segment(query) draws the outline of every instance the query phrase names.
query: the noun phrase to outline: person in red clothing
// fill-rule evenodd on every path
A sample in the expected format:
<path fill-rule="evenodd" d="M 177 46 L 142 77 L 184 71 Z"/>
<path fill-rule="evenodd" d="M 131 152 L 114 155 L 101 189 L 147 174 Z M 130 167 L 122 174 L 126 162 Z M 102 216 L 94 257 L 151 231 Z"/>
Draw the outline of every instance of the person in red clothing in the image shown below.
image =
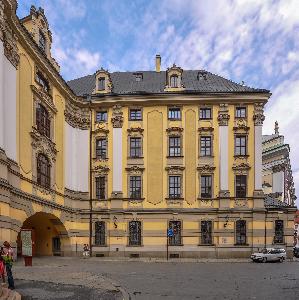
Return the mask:
<path fill-rule="evenodd" d="M 1 247 L 0 254 L 0 275 L 2 279 L 3 283 L 5 283 L 5 266 L 4 261 L 2 257 L 2 254 L 4 254 L 3 249 L 3 247 Z"/>
<path fill-rule="evenodd" d="M 14 288 L 15 290 L 13 275 L 12 276 L 12 272 L 13 254 L 13 250 L 10 245 L 6 240 L 3 244 L 3 253 L 2 257 L 5 263 L 7 278 L 8 283 L 9 287 L 8 288 L 13 290 Z"/>

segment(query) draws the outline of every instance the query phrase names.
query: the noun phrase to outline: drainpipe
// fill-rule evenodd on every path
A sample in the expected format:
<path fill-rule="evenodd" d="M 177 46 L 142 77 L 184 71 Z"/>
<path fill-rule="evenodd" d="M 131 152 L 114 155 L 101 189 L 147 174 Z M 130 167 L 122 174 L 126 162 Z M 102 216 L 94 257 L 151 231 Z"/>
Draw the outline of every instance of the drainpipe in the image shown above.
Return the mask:
<path fill-rule="evenodd" d="M 90 253 L 90 257 L 92 257 L 92 231 L 93 233 L 92 227 L 93 223 L 92 222 L 93 213 L 92 212 L 92 195 L 93 197 L 92 190 L 92 111 L 91 107 L 92 99 L 90 94 L 86 96 L 89 103 L 90 122 L 89 147 L 89 243 Z"/>

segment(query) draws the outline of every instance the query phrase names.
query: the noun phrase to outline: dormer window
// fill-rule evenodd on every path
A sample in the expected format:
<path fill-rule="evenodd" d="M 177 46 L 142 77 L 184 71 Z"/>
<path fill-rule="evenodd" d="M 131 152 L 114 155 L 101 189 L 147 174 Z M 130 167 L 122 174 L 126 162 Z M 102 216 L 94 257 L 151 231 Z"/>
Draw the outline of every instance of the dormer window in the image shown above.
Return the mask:
<path fill-rule="evenodd" d="M 172 75 L 170 78 L 170 84 L 171 88 L 177 88 L 178 86 L 178 76 L 176 75 Z"/>
<path fill-rule="evenodd" d="M 49 83 L 45 78 L 39 70 L 36 74 L 36 80 L 39 85 L 48 93 L 49 93 L 50 89 Z"/>
<path fill-rule="evenodd" d="M 98 90 L 105 90 L 105 77 L 100 77 L 98 80 Z"/>
<path fill-rule="evenodd" d="M 136 83 L 137 82 L 141 82 L 143 79 L 143 74 L 141 73 L 136 73 L 134 74 L 135 78 Z"/>
<path fill-rule="evenodd" d="M 40 49 L 44 52 L 46 51 L 46 40 L 45 36 L 42 31 L 39 31 L 39 45 Z"/>

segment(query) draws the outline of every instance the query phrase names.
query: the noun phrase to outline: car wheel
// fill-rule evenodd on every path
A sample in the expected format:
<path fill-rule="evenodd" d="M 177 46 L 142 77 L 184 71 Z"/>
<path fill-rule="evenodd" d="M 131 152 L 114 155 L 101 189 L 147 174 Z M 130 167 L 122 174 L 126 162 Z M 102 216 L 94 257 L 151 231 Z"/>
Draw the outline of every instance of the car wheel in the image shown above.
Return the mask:
<path fill-rule="evenodd" d="M 263 263 L 266 263 L 267 262 L 267 258 L 265 256 L 262 260 Z"/>
<path fill-rule="evenodd" d="M 284 259 L 282 256 L 279 260 L 280 264 L 281 263 L 285 260 Z"/>

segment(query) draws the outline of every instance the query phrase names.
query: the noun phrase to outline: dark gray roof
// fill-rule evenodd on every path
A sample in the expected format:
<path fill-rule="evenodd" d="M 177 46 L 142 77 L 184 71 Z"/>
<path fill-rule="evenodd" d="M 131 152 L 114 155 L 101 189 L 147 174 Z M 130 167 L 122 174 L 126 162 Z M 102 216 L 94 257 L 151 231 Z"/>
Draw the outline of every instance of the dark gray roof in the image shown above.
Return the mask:
<path fill-rule="evenodd" d="M 116 72 L 110 73 L 113 86 L 112 94 L 154 94 L 165 93 L 164 91 L 166 80 L 166 71 L 157 72 L 153 71 L 138 71 L 134 72 Z M 182 82 L 185 88 L 184 93 L 234 93 L 236 92 L 269 93 L 269 90 L 252 88 L 244 85 L 238 84 L 222 77 L 202 70 L 184 70 L 182 77 Z M 87 94 L 91 94 L 95 87 L 95 74 L 79 78 L 67 82 L 69 86 L 77 96 L 82 96 Z M 138 83 L 135 79 L 135 73 L 143 73 L 143 80 Z M 198 77 L 199 73 L 205 75 Z"/>
<path fill-rule="evenodd" d="M 277 208 L 288 207 L 292 207 L 286 203 L 272 197 L 268 195 L 266 195 L 264 202 L 265 207 L 268 208 L 273 207 Z"/>

